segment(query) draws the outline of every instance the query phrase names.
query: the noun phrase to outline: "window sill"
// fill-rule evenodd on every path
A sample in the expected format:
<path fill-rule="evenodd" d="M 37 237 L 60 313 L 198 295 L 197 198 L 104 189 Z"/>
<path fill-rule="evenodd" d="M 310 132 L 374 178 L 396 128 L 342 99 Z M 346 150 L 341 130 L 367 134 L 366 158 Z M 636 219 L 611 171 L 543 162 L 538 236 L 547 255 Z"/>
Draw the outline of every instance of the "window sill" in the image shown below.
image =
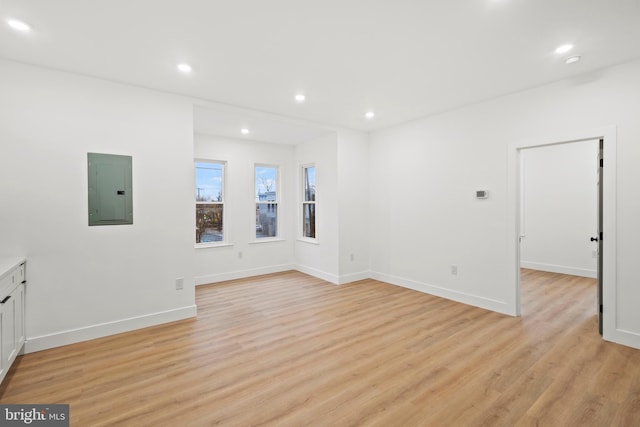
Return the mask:
<path fill-rule="evenodd" d="M 282 242 L 286 241 L 285 239 L 277 238 L 265 238 L 261 239 L 248 242 L 250 244 L 257 244 L 275 242 Z"/>
<path fill-rule="evenodd" d="M 195 249 L 218 248 L 221 247 L 230 247 L 234 245 L 231 243 L 222 242 L 220 243 L 209 243 L 197 244 L 195 245 Z"/>
<path fill-rule="evenodd" d="M 304 243 L 315 245 L 319 245 L 320 244 L 318 240 L 317 239 L 303 238 L 298 238 L 297 241 Z"/>

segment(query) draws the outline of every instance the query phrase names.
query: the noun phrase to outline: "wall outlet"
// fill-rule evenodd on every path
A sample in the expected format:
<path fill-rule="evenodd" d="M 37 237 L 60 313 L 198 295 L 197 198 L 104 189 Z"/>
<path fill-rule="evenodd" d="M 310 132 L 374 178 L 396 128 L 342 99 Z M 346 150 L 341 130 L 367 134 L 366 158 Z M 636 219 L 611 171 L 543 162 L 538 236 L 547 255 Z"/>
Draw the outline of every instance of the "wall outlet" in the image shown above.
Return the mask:
<path fill-rule="evenodd" d="M 350 255 L 350 261 L 353 262 L 355 261 L 355 255 L 356 254 L 352 253 Z"/>
<path fill-rule="evenodd" d="M 594 258 L 594 259 L 598 257 L 598 253 L 595 249 L 593 252 L 592 250 L 592 258 Z"/>
<path fill-rule="evenodd" d="M 453 275 L 457 275 L 458 271 L 458 269 L 457 265 L 451 265 L 451 274 Z"/>
<path fill-rule="evenodd" d="M 243 257 L 243 253 L 244 252 L 240 251 L 238 253 L 238 259 L 242 259 Z"/>
<path fill-rule="evenodd" d="M 182 290 L 184 286 L 184 279 L 182 278 L 177 278 L 175 282 L 176 291 L 177 290 Z"/>

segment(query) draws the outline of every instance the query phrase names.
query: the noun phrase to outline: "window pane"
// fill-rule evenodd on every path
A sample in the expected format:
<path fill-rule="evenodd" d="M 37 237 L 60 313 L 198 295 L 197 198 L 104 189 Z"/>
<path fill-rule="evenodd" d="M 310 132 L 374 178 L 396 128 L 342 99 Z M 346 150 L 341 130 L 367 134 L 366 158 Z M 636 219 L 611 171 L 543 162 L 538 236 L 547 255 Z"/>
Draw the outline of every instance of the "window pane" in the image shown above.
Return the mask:
<path fill-rule="evenodd" d="M 275 237 L 277 236 L 277 204 L 273 203 L 260 203 L 256 205 L 256 238 Z"/>
<path fill-rule="evenodd" d="M 223 174 L 223 165 L 218 163 L 202 162 L 196 162 L 196 202 L 222 202 L 223 200 L 222 184 Z"/>
<path fill-rule="evenodd" d="M 304 167 L 304 201 L 315 201 L 315 193 L 316 189 L 315 180 L 315 167 Z"/>
<path fill-rule="evenodd" d="M 303 228 L 303 237 L 312 238 L 316 238 L 316 232 L 315 227 L 316 223 L 315 218 L 315 203 L 303 203 L 303 215 L 304 221 Z"/>
<path fill-rule="evenodd" d="M 255 192 L 256 202 L 277 202 L 277 168 L 264 166 L 256 166 L 255 171 Z"/>
<path fill-rule="evenodd" d="M 223 225 L 222 221 L 223 215 L 223 204 L 217 204 L 213 205 L 209 204 L 196 204 L 196 243 L 219 242 L 223 241 Z"/>

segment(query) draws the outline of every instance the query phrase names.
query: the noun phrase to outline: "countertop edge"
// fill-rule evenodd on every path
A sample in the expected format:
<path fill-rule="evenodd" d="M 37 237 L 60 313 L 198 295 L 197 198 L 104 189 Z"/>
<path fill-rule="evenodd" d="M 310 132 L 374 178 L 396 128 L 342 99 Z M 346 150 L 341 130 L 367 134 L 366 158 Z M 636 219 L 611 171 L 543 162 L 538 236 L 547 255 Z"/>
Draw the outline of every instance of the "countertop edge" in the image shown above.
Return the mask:
<path fill-rule="evenodd" d="M 10 272 L 23 263 L 27 261 L 25 257 L 12 257 L 10 258 L 0 258 L 0 279 L 1 279 L 8 275 Z"/>

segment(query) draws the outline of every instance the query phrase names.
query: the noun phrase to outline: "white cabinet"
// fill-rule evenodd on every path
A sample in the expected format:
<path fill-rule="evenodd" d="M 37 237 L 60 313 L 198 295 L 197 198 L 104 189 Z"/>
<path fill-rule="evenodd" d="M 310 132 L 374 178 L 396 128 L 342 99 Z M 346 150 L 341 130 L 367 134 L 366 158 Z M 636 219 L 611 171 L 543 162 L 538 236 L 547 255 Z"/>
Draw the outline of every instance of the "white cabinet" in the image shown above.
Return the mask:
<path fill-rule="evenodd" d="M 25 298 L 26 276 L 26 261 L 21 258 L 6 260 L 0 260 L 0 382 L 3 380 L 13 362 L 22 349 L 25 342 Z"/>

